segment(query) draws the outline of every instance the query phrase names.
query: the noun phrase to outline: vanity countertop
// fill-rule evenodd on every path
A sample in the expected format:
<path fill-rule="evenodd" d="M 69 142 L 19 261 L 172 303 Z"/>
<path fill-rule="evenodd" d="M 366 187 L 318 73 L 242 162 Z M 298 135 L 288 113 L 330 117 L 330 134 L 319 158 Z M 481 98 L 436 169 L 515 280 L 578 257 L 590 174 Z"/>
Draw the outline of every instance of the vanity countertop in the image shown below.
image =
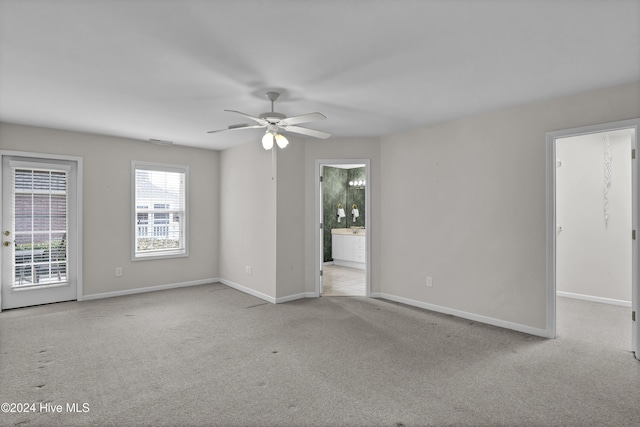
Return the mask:
<path fill-rule="evenodd" d="M 365 236 L 366 234 L 366 229 L 362 228 L 335 228 L 331 230 L 331 234 L 335 234 L 352 235 Z"/>

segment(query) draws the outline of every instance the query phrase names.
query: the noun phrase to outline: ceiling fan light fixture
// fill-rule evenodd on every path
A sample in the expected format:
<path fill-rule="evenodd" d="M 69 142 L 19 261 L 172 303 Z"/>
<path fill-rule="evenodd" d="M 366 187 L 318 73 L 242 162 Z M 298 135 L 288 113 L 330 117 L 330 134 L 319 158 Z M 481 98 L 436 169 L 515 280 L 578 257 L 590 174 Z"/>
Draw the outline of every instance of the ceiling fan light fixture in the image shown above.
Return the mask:
<path fill-rule="evenodd" d="M 262 138 L 262 145 L 265 150 L 271 150 L 276 143 L 280 149 L 287 147 L 289 143 L 288 139 L 283 135 L 279 133 L 279 130 L 324 139 L 328 138 L 331 135 L 328 133 L 299 126 L 301 124 L 313 122 L 326 119 L 326 116 L 318 112 L 311 113 L 290 117 L 278 112 L 274 112 L 274 102 L 279 98 L 279 93 L 275 92 L 267 92 L 266 97 L 271 103 L 271 111 L 260 114 L 256 117 L 236 110 L 223 110 L 237 114 L 252 120 L 257 124 L 251 125 L 245 123 L 228 126 L 227 128 L 223 129 L 209 131 L 206 133 L 215 133 L 223 131 L 259 128 L 266 128 L 266 131 Z"/>
<path fill-rule="evenodd" d="M 262 145 L 265 150 L 269 150 L 273 148 L 274 142 L 274 138 L 272 133 L 268 131 L 267 131 L 262 138 Z"/>
<path fill-rule="evenodd" d="M 283 149 L 284 148 L 289 144 L 289 142 L 286 137 L 285 137 L 279 133 L 276 133 L 275 136 L 275 140 L 279 148 Z"/>

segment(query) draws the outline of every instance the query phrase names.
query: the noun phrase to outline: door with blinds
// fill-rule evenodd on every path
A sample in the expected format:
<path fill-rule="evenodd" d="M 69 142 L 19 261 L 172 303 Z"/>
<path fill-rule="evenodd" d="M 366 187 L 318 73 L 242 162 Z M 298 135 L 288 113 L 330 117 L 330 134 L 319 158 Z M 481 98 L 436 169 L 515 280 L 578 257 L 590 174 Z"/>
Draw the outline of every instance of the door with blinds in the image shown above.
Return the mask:
<path fill-rule="evenodd" d="M 2 291 L 0 304 L 3 309 L 22 307 L 77 299 L 77 230 L 76 189 L 77 163 L 69 161 L 35 159 L 3 156 L 2 161 Z"/>

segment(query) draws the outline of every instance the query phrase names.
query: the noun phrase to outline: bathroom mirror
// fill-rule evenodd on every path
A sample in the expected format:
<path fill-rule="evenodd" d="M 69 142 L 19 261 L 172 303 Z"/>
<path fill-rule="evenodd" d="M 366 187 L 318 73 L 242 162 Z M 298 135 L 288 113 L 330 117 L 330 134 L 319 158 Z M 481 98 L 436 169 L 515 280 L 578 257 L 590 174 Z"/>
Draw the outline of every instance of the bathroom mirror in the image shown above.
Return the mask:
<path fill-rule="evenodd" d="M 348 178 L 346 195 L 348 211 L 347 213 L 348 227 L 360 227 L 364 228 L 366 223 L 365 200 L 366 175 L 364 166 L 359 168 L 349 169 L 347 174 Z M 356 216 L 352 215 L 356 212 Z"/>

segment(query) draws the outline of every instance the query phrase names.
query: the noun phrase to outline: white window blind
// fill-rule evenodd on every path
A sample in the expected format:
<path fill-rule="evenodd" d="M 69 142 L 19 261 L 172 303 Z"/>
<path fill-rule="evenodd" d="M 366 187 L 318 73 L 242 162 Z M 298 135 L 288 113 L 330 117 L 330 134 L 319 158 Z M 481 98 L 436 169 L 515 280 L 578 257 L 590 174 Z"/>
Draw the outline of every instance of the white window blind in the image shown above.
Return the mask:
<path fill-rule="evenodd" d="M 64 283 L 67 279 L 67 170 L 36 169 L 20 162 L 10 162 L 11 170 L 12 190 L 11 201 L 12 205 L 14 245 L 13 250 L 13 287 L 23 287 L 32 285 L 55 284 Z"/>
<path fill-rule="evenodd" d="M 67 219 L 68 205 L 67 194 L 68 170 L 64 167 L 49 169 L 35 168 L 28 163 L 11 161 L 11 197 L 13 220 L 10 234 L 14 234 L 13 261 L 13 287 L 23 287 L 34 285 L 48 285 L 67 282 L 67 245 L 68 223 Z"/>
<path fill-rule="evenodd" d="M 188 167 L 133 162 L 134 199 L 133 204 L 134 208 L 133 229 L 134 240 L 133 245 L 133 259 L 140 259 L 152 257 L 167 257 L 184 256 L 188 255 L 187 244 L 187 193 Z"/>

